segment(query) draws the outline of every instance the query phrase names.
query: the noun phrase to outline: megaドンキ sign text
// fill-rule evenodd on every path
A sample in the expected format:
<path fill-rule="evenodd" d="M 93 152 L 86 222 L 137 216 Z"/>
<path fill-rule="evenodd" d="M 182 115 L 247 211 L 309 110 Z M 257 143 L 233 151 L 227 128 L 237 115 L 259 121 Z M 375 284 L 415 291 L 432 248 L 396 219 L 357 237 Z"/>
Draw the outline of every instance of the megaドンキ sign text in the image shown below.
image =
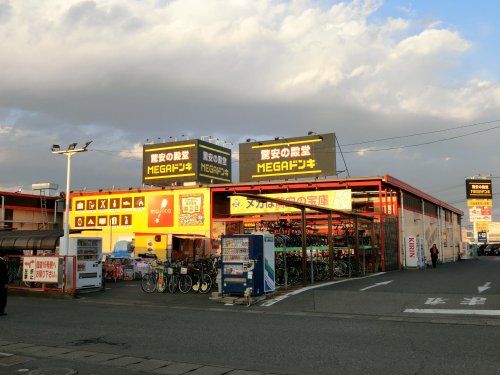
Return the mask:
<path fill-rule="evenodd" d="M 185 182 L 208 183 L 224 183 L 231 182 L 231 150 L 221 146 L 200 140 L 186 140 L 184 141 L 144 145 L 143 150 L 143 180 L 144 184 L 162 186 L 179 184 Z"/>
<path fill-rule="evenodd" d="M 239 145 L 240 171 L 240 182 L 298 178 L 303 177 L 332 176 L 336 174 L 335 135 L 332 133 L 326 134 L 257 142 L 243 143 Z"/>

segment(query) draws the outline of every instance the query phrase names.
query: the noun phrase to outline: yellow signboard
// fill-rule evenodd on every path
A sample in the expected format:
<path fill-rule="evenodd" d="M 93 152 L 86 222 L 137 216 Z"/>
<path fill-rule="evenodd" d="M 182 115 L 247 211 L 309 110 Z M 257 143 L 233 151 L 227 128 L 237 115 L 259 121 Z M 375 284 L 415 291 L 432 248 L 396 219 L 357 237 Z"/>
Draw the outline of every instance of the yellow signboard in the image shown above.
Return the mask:
<path fill-rule="evenodd" d="M 471 199 L 467 200 L 467 206 L 470 207 L 492 207 L 493 205 L 493 200 L 489 199 Z"/>
<path fill-rule="evenodd" d="M 193 234 L 205 236 L 210 236 L 210 193 L 208 188 L 183 189 L 146 191 L 125 193 L 98 193 L 80 196 L 76 194 L 72 196 L 70 219 L 70 225 L 71 229 L 96 230 L 93 234 L 104 238 L 103 247 L 112 249 L 114 243 L 123 239 L 133 239 L 136 233 L 147 234 Z"/>
<path fill-rule="evenodd" d="M 474 225 L 474 230 L 476 233 L 479 232 L 488 232 L 490 223 L 486 221 L 478 221 L 473 223 Z"/>
<path fill-rule="evenodd" d="M 352 196 L 350 188 L 341 190 L 312 191 L 288 193 L 270 194 L 262 194 L 262 196 L 287 200 L 293 202 L 314 205 L 339 210 L 352 210 Z M 240 196 L 230 196 L 230 215 L 264 214 L 291 213 L 301 212 L 300 210 L 292 207 L 281 205 L 271 202 L 265 202 Z"/>

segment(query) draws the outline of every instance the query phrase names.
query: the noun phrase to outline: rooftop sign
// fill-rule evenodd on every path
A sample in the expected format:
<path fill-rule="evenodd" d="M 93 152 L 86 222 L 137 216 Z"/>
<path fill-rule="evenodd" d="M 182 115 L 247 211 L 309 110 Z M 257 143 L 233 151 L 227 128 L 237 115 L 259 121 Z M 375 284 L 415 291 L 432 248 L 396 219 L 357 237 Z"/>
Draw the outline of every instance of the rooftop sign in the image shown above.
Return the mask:
<path fill-rule="evenodd" d="M 292 179 L 306 177 L 332 176 L 336 174 L 336 164 L 335 133 L 324 134 L 284 139 L 242 143 L 239 147 L 240 182 Z"/>

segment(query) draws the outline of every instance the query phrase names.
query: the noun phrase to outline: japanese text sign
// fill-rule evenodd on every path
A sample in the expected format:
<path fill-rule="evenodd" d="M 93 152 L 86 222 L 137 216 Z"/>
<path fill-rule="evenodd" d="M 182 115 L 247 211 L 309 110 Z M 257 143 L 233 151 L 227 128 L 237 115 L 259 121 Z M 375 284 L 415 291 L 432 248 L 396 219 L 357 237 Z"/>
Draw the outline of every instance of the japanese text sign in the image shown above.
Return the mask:
<path fill-rule="evenodd" d="M 59 261 L 58 257 L 51 256 L 49 257 L 23 257 L 23 263 L 22 278 L 23 282 L 58 283 L 58 274 Z"/>
<path fill-rule="evenodd" d="M 240 175 L 240 182 L 298 178 L 303 177 L 331 176 L 336 174 L 335 134 L 329 133 L 320 135 L 256 142 L 243 143 L 239 145 Z"/>
<path fill-rule="evenodd" d="M 492 181 L 489 179 L 466 179 L 466 199 L 492 199 Z"/>
<path fill-rule="evenodd" d="M 312 191 L 304 192 L 287 193 L 277 194 L 263 194 L 263 196 L 285 200 L 296 203 L 308 204 L 322 207 L 340 210 L 351 210 L 352 206 L 351 189 L 344 189 L 342 190 Z M 231 215 L 261 214 L 272 213 L 290 213 L 301 212 L 296 208 L 282 205 L 272 202 L 267 202 L 239 196 L 230 196 L 230 211 Z"/>
<path fill-rule="evenodd" d="M 218 183 L 231 182 L 231 150 L 224 147 L 200 140 L 186 140 L 184 141 L 144 145 L 143 150 L 143 183 L 150 185 L 157 185 L 162 186 L 175 184 L 185 182 L 195 182 Z"/>

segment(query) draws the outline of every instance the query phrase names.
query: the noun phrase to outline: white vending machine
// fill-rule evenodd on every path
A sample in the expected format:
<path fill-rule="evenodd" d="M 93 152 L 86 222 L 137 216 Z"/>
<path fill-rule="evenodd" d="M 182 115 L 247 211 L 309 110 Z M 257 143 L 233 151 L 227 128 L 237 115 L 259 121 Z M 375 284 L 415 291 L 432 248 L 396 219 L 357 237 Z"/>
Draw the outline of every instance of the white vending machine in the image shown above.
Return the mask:
<path fill-rule="evenodd" d="M 102 286 L 102 238 L 70 238 L 69 249 L 69 256 L 76 256 L 76 289 L 101 288 Z"/>

